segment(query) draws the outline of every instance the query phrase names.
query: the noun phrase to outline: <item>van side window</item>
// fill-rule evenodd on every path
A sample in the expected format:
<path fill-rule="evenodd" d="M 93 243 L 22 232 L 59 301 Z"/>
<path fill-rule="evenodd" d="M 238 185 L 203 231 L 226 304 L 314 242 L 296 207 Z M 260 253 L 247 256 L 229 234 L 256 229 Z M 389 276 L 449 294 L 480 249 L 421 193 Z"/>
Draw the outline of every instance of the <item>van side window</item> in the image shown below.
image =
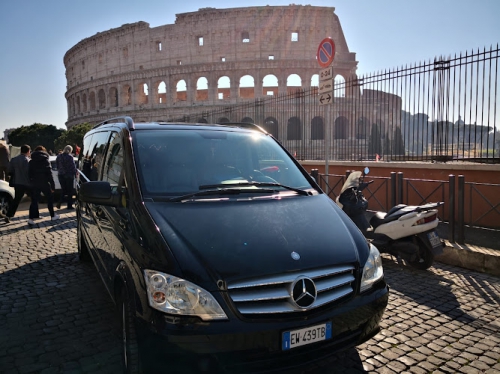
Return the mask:
<path fill-rule="evenodd" d="M 101 132 L 97 132 L 92 135 L 91 141 L 88 148 L 86 147 L 83 172 L 87 177 L 91 181 L 95 181 L 100 180 L 103 166 L 105 160 L 104 159 L 105 154 L 110 132 L 108 131 L 103 131 Z"/>
<path fill-rule="evenodd" d="M 119 186 L 120 178 L 123 166 L 123 149 L 121 145 L 121 138 L 117 132 L 113 132 L 110 139 L 109 146 L 106 158 L 107 158 L 105 167 L 103 173 L 102 180 L 110 183 L 113 188 Z"/>

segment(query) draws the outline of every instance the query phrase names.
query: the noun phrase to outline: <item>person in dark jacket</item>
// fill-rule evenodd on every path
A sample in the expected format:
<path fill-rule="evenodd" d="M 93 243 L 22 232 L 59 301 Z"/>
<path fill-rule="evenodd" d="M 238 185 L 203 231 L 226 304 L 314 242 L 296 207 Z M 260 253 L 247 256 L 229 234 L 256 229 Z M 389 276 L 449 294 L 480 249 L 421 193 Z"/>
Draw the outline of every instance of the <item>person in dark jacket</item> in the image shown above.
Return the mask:
<path fill-rule="evenodd" d="M 7 170 L 10 158 L 10 154 L 8 146 L 4 144 L 4 143 L 0 141 L 0 179 L 5 180 L 7 180 Z"/>
<path fill-rule="evenodd" d="M 9 223 L 11 218 L 15 216 L 19 203 L 25 194 L 30 194 L 29 164 L 30 159 L 31 149 L 29 145 L 22 145 L 20 151 L 22 153 L 17 156 L 12 158 L 8 166 L 8 173 L 10 176 L 10 180 L 9 184 L 14 187 L 15 192 L 15 196 L 6 213 L 4 219 L 6 223 Z"/>
<path fill-rule="evenodd" d="M 40 218 L 38 204 L 42 192 L 47 199 L 47 206 L 52 220 L 56 220 L 60 218 L 59 215 L 55 215 L 53 206 L 55 185 L 52 174 L 49 159 L 49 155 L 44 146 L 37 146 L 31 156 L 31 160 L 29 163 L 29 174 L 32 192 L 31 204 L 29 210 L 29 215 L 28 224 L 33 225 L 35 224 L 34 219 Z"/>
<path fill-rule="evenodd" d="M 66 145 L 63 152 L 59 154 L 56 158 L 56 162 L 58 173 L 58 178 L 60 183 L 61 189 L 60 199 L 57 204 L 57 208 L 59 209 L 64 200 L 65 197 L 67 197 L 67 209 L 73 209 L 73 190 L 74 182 L 76 175 L 76 168 L 74 159 L 71 153 L 73 149 L 71 145 Z"/>

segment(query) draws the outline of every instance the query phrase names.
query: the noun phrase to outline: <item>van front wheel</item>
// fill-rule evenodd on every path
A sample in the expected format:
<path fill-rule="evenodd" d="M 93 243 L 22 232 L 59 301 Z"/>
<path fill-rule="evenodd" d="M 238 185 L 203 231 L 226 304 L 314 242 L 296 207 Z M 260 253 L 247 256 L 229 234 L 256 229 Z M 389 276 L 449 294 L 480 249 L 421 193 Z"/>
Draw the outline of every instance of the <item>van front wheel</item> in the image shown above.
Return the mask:
<path fill-rule="evenodd" d="M 125 287 L 121 287 L 120 298 L 118 306 L 118 311 L 121 318 L 122 346 L 123 370 L 124 374 L 138 373 L 142 373 L 139 357 L 139 353 L 136 330 L 133 318 L 133 310 L 128 296 Z"/>

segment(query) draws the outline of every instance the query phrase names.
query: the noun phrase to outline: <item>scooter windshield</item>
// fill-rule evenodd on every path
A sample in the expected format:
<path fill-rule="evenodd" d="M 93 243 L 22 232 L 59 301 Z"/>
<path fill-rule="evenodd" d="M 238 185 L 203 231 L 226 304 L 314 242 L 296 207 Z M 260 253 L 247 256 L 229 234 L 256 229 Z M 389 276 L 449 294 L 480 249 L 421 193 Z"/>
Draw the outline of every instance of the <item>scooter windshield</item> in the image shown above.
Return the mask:
<path fill-rule="evenodd" d="M 359 187 L 359 180 L 361 176 L 362 172 L 360 171 L 353 171 L 349 176 L 344 184 L 340 193 L 341 194 L 346 190 L 350 188 L 355 188 Z"/>

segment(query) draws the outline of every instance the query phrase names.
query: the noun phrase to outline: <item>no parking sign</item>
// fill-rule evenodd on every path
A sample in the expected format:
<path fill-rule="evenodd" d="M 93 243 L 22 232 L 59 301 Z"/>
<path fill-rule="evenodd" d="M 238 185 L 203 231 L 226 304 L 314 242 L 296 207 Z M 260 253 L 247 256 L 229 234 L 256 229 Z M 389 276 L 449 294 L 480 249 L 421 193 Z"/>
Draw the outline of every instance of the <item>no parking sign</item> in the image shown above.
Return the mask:
<path fill-rule="evenodd" d="M 317 52 L 317 59 L 320 67 L 325 68 L 329 66 L 333 61 L 335 53 L 335 44 L 331 38 L 324 38 L 320 43 Z"/>

